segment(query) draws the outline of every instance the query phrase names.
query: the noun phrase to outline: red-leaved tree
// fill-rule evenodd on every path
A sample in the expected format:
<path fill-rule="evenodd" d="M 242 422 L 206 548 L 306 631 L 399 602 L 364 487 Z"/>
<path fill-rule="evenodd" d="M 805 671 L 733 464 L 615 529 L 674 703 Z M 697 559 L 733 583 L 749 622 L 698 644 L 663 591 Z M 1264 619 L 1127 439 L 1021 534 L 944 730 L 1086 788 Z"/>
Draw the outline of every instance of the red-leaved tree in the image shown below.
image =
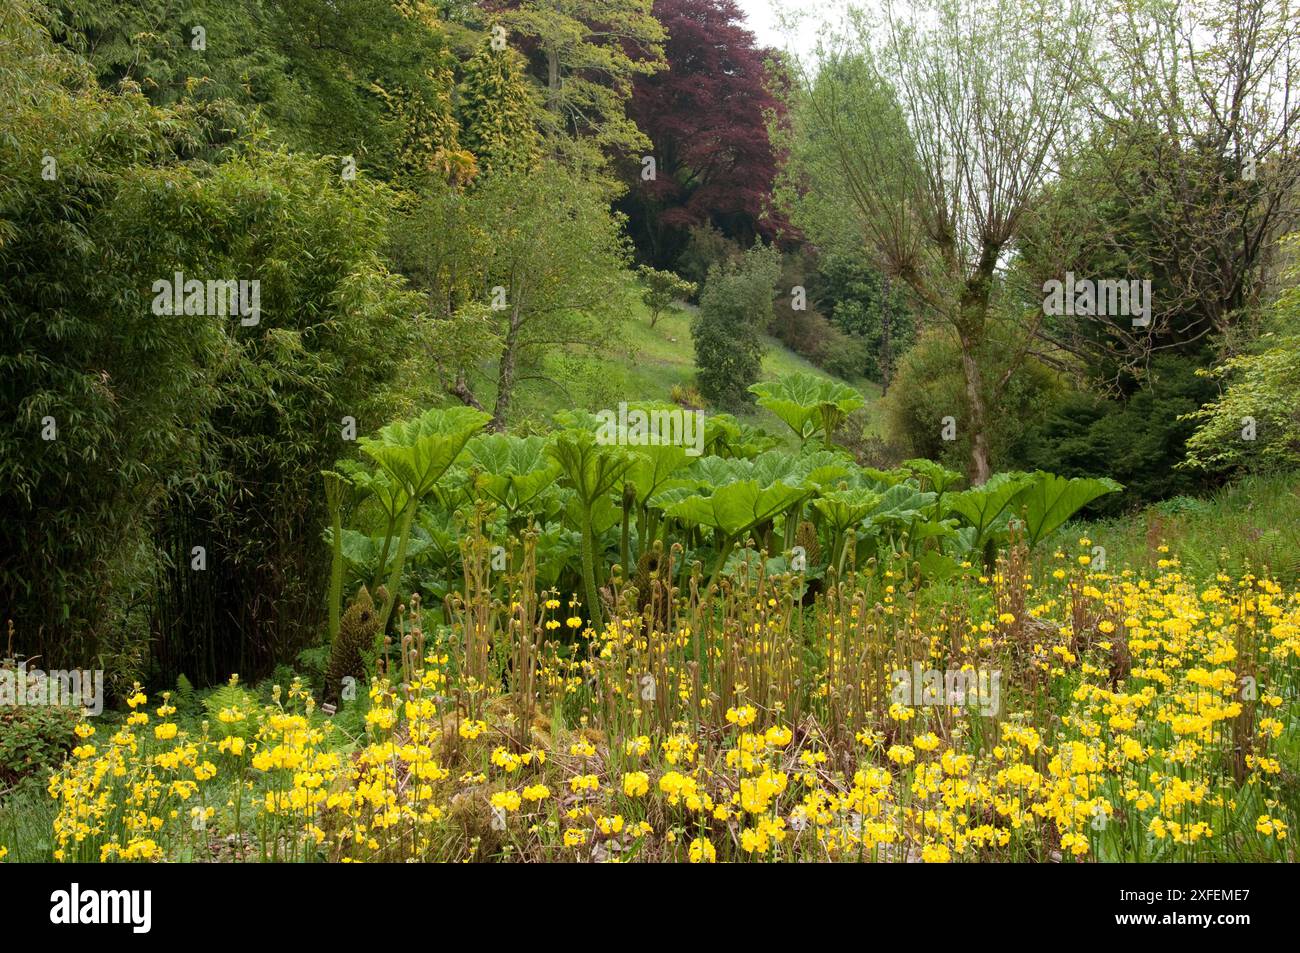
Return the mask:
<path fill-rule="evenodd" d="M 783 105 L 769 91 L 765 49 L 758 47 L 734 0 L 654 0 L 653 13 L 669 34 L 665 49 L 669 69 L 636 79 L 628 114 L 653 143 L 654 179 L 642 176 L 643 162 L 631 163 L 631 188 L 623 203 L 631 233 L 643 256 L 659 267 L 671 266 L 684 244 L 691 225 L 711 224 L 746 245 L 757 235 L 772 235 L 779 224 L 769 207 L 777 164 L 767 125 L 769 113 L 779 115 Z"/>

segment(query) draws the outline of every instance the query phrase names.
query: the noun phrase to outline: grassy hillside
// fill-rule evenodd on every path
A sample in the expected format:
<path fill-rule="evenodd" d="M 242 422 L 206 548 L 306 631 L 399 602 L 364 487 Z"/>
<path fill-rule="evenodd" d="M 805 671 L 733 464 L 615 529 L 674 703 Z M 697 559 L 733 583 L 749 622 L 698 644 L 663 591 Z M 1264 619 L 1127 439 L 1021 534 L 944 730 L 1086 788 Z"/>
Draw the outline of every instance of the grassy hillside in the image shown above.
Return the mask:
<path fill-rule="evenodd" d="M 594 411 L 617 406 L 620 401 L 669 400 L 674 386 L 693 387 L 696 371 L 690 328 L 691 314 L 686 307 L 664 313 L 651 329 L 649 314 L 634 286 L 630 286 L 624 299 L 625 319 L 615 331 L 620 343 L 598 355 L 579 347 L 548 354 L 538 377 L 520 382 L 514 418 L 523 426 L 544 426 L 555 411 L 565 408 L 581 408 Z M 799 371 L 830 377 L 772 337 L 765 335 L 766 352 L 763 363 L 763 378 L 768 379 Z M 877 420 L 875 410 L 881 393 L 878 385 L 864 378 L 848 382 L 859 390 L 867 401 L 868 429 L 874 432 Z M 784 436 L 785 425 L 767 411 L 756 407 L 736 415 L 777 435 Z M 494 368 L 486 368 L 473 389 L 487 407 L 495 395 Z"/>
<path fill-rule="evenodd" d="M 1235 577 L 1249 571 L 1262 575 L 1271 574 L 1289 584 L 1300 578 L 1300 489 L 1300 474 L 1248 476 L 1223 488 L 1208 499 L 1176 497 L 1154 504 L 1135 514 L 1088 523 L 1073 523 L 1061 530 L 1054 543 L 1070 555 L 1077 552 L 1077 539 L 1083 536 L 1104 547 L 1110 571 L 1152 569 L 1169 555 L 1160 549 L 1164 545 L 1177 554 L 1186 573 L 1199 580 L 1210 580 L 1219 570 Z"/>

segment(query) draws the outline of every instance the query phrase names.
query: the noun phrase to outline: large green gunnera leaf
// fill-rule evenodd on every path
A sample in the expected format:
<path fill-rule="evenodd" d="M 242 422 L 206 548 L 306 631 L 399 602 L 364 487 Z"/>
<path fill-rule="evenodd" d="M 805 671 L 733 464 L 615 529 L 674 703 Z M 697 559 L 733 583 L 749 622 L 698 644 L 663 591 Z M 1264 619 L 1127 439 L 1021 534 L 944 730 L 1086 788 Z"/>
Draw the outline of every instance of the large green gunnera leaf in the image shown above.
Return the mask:
<path fill-rule="evenodd" d="M 496 502 L 512 513 L 529 507 L 539 495 L 554 483 L 560 472 L 559 464 L 546 453 L 546 440 L 540 436 L 519 437 L 503 434 L 480 434 L 466 444 L 464 461 L 475 472 L 474 487 L 477 492 Z"/>
<path fill-rule="evenodd" d="M 865 401 L 859 392 L 842 382 L 805 373 L 793 373 L 772 381 L 764 381 L 751 385 L 748 389 L 757 396 L 759 404 L 772 412 L 790 427 L 801 440 L 806 440 L 820 432 L 829 436 L 850 413 L 864 406 Z"/>
<path fill-rule="evenodd" d="M 414 499 L 421 499 L 429 493 L 442 475 L 461 452 L 468 440 L 488 423 L 490 415 L 467 406 L 447 409 L 431 409 L 410 420 L 392 423 L 381 429 L 377 438 L 364 438 L 359 441 L 360 448 L 390 475 Z"/>
<path fill-rule="evenodd" d="M 1032 475 L 1033 482 L 1018 493 L 1010 505 L 1024 519 L 1026 542 L 1032 547 L 1059 527 L 1090 502 L 1108 493 L 1122 491 L 1122 485 L 1108 478 L 1067 478 L 1040 471 Z"/>
<path fill-rule="evenodd" d="M 1032 482 L 1033 478 L 1029 474 L 1007 473 L 994 474 L 985 484 L 951 496 L 948 501 L 948 510 L 964 518 L 976 532 L 973 546 L 981 545 L 994 525 L 1016 496 Z"/>
<path fill-rule="evenodd" d="M 778 482 L 764 488 L 754 479 L 735 482 L 719 487 L 709 496 L 693 495 L 668 505 L 664 511 L 669 515 L 699 525 L 720 529 L 727 537 L 734 538 L 783 512 L 805 495 L 805 490 Z"/>

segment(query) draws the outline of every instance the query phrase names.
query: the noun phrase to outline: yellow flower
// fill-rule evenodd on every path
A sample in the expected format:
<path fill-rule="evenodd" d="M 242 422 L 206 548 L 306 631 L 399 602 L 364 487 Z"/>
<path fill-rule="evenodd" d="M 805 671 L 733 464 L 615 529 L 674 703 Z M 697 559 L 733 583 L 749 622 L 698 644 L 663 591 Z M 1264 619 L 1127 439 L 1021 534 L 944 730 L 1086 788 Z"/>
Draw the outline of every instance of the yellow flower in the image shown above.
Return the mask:
<path fill-rule="evenodd" d="M 888 758 L 898 764 L 905 766 L 915 761 L 915 753 L 910 747 L 896 744 L 890 747 L 887 752 Z"/>
<path fill-rule="evenodd" d="M 524 762 L 523 758 L 508 751 L 504 747 L 498 746 L 491 754 L 490 759 L 492 764 L 503 769 L 509 774 L 519 769 Z"/>
<path fill-rule="evenodd" d="M 767 743 L 775 747 L 784 747 L 792 741 L 793 733 L 789 728 L 780 726 L 773 726 L 767 730 L 764 736 Z"/>
<path fill-rule="evenodd" d="M 951 854 L 950 850 L 946 845 L 934 843 L 930 843 L 923 846 L 922 851 L 922 861 L 925 863 L 948 863 L 951 859 Z"/>
<path fill-rule="evenodd" d="M 1268 815 L 1260 815 L 1256 824 L 1256 831 L 1267 836 L 1274 836 L 1279 840 L 1284 840 L 1287 836 L 1287 825 L 1281 820 L 1272 818 Z"/>
<path fill-rule="evenodd" d="M 757 717 L 757 711 L 751 706 L 742 706 L 738 708 L 734 707 L 728 709 L 725 716 L 728 722 L 743 728 L 747 727 L 754 723 Z"/>
<path fill-rule="evenodd" d="M 916 717 L 916 711 L 910 707 L 899 703 L 892 703 L 888 710 L 888 714 L 891 719 L 900 722 L 904 722 Z"/>
<path fill-rule="evenodd" d="M 494 793 L 490 799 L 491 806 L 496 809 L 511 812 L 518 810 L 521 805 L 521 797 L 518 791 L 508 790 Z"/>
<path fill-rule="evenodd" d="M 458 733 L 461 738 L 468 740 L 474 740 L 487 730 L 487 723 L 481 720 L 474 720 L 470 721 L 462 721 L 459 726 Z"/>
<path fill-rule="evenodd" d="M 1087 853 L 1089 848 L 1089 844 L 1086 837 L 1076 832 L 1068 832 L 1061 837 L 1061 846 L 1063 850 L 1069 850 L 1072 855 L 1079 856 Z"/>
<path fill-rule="evenodd" d="M 623 778 L 623 791 L 626 796 L 635 798 L 645 795 L 649 789 L 649 778 L 647 773 L 640 771 L 626 773 Z"/>
<path fill-rule="evenodd" d="M 695 838 L 689 846 L 689 863 L 716 863 L 716 850 L 709 840 L 702 838 Z"/>
<path fill-rule="evenodd" d="M 669 771 L 660 778 L 659 789 L 665 794 L 670 805 L 676 805 L 681 798 L 695 794 L 697 790 L 696 781 L 675 771 Z"/>

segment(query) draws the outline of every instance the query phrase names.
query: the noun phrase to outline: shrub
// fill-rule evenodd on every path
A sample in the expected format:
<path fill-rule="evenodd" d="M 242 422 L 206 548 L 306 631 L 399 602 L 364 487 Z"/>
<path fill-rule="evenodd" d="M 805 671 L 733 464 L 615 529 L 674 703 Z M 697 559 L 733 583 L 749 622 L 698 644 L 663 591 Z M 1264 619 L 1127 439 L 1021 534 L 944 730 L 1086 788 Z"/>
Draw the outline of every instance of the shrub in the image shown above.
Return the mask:
<path fill-rule="evenodd" d="M 827 333 L 823 339 L 822 353 L 817 363 L 826 372 L 847 380 L 851 380 L 866 376 L 866 371 L 872 363 L 867 342 L 857 336 L 844 333 L 832 324 L 827 324 Z"/>
<path fill-rule="evenodd" d="M 937 331 L 924 334 L 899 362 L 894 382 L 881 402 L 887 440 L 907 449 L 908 455 L 936 460 L 955 470 L 965 471 L 970 457 L 967 401 L 959 347 L 949 335 Z M 1055 406 L 1062 388 L 1054 374 L 1033 359 L 1024 361 L 999 393 L 993 386 L 1005 373 L 997 360 L 987 359 L 985 367 L 986 403 L 990 455 L 995 467 L 1005 469 L 1026 432 Z M 944 440 L 944 417 L 955 419 L 955 440 Z M 1012 353 L 1007 347 L 1000 353 Z"/>
<path fill-rule="evenodd" d="M 1 705 L 0 710 L 0 788 L 9 788 L 28 778 L 44 779 L 44 775 L 57 768 L 75 741 L 74 728 L 80 717 L 80 711 L 71 707 L 40 705 Z"/>
<path fill-rule="evenodd" d="M 670 391 L 670 400 L 674 403 L 691 410 L 702 409 L 705 405 L 704 399 L 696 387 L 686 385 L 674 384 Z"/>
<path fill-rule="evenodd" d="M 1300 232 L 1285 239 L 1286 248 L 1297 257 L 1284 273 L 1291 284 L 1269 308 L 1270 331 L 1260 336 L 1251 352 L 1234 356 L 1207 374 L 1225 382 L 1222 392 L 1190 416 L 1198 428 L 1186 444 L 1188 452 L 1187 466 L 1211 472 L 1232 469 L 1258 470 L 1270 468 L 1291 469 L 1300 466 L 1300 417 L 1295 396 L 1300 392 Z"/>
<path fill-rule="evenodd" d="M 1258 352 L 1234 357 L 1213 371 L 1215 376 L 1228 378 L 1228 385 L 1219 397 L 1192 414 L 1189 419 L 1199 424 L 1195 434 L 1187 441 L 1188 465 L 1211 471 L 1237 467 L 1249 470 L 1276 468 L 1293 469 L 1300 466 L 1300 415 L 1296 409 L 1296 394 L 1300 392 L 1300 334 L 1279 338 L 1270 336 L 1268 346 Z"/>
<path fill-rule="evenodd" d="M 772 334 L 790 349 L 821 369 L 845 379 L 853 379 L 861 377 L 874 368 L 874 361 L 869 354 L 867 342 L 861 338 L 846 333 L 826 319 L 821 313 L 811 306 L 802 310 L 793 309 L 789 296 L 778 296 L 774 308 L 774 319 L 771 326 Z"/>
<path fill-rule="evenodd" d="M 815 272 L 810 276 L 809 293 L 831 325 L 846 334 L 854 349 L 851 358 L 855 363 L 854 375 L 866 375 L 888 387 L 899 358 L 913 344 L 916 334 L 916 322 L 897 283 L 891 285 L 858 248 L 836 247 L 818 254 Z M 829 363 L 821 366 L 832 373 L 841 373 Z M 838 352 L 832 352 L 832 362 Z"/>
<path fill-rule="evenodd" d="M 717 407 L 735 407 L 749 402 L 753 399 L 746 389 L 760 376 L 763 349 L 760 335 L 772 319 L 773 288 L 780 274 L 780 254 L 770 246 L 756 245 L 738 261 L 711 269 L 701 296 L 700 309 L 692 323 L 699 389 L 702 395 Z"/>
<path fill-rule="evenodd" d="M 859 465 L 882 469 L 894 469 L 910 456 L 905 447 L 887 441 L 875 431 L 871 415 L 865 407 L 854 411 L 842 422 L 833 435 L 834 443 L 850 452 Z"/>
<path fill-rule="evenodd" d="M 677 270 L 684 278 L 695 283 L 698 292 L 714 266 L 722 267 L 732 263 L 741 257 L 741 250 L 738 244 L 724 235 L 720 230 L 706 224 L 691 227 L 685 248 L 677 260 Z"/>
<path fill-rule="evenodd" d="M 1178 466 L 1195 425 L 1185 418 L 1213 396 L 1213 384 L 1196 374 L 1196 359 L 1171 355 L 1155 359 L 1144 383 L 1122 399 L 1108 400 L 1088 393 L 1072 392 L 1053 406 L 1042 420 L 1027 429 L 1007 460 L 1008 465 L 1031 469 L 1047 469 L 1065 476 L 1110 476 L 1126 485 L 1126 502 L 1154 501 L 1173 496 L 1191 494 L 1209 488 L 1213 479 Z M 1121 503 L 1114 499 L 1100 501 L 1094 512 L 1114 512 Z"/>

